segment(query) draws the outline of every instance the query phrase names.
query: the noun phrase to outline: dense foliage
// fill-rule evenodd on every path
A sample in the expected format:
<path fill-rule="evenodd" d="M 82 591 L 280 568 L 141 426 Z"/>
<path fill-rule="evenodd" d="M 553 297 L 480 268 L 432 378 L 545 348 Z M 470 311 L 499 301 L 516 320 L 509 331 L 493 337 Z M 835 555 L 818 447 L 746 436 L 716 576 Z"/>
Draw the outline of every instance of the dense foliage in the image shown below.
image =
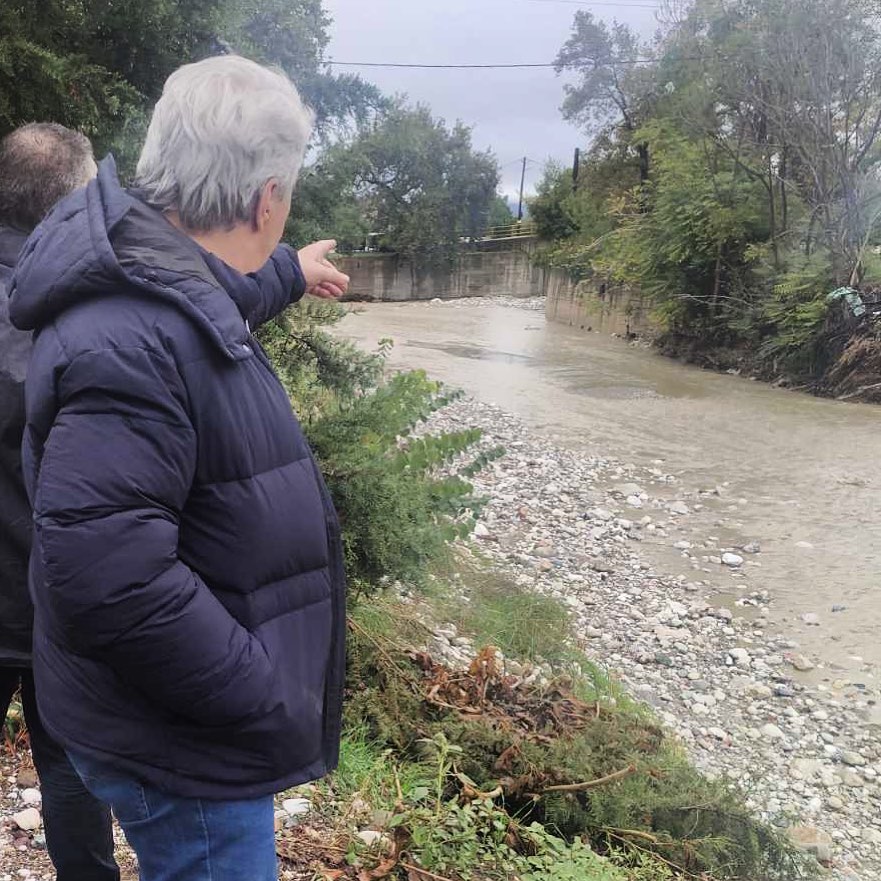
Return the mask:
<path fill-rule="evenodd" d="M 470 129 L 458 123 L 449 127 L 423 107 L 408 108 L 401 99 L 392 100 L 357 75 L 333 73 L 325 61 L 330 21 L 320 0 L 143 0 L 50 0 L 44 3 L 14 2 L 0 4 L 0 135 L 27 121 L 55 121 L 80 130 L 93 139 L 98 155 L 112 149 L 124 174 L 133 170 L 152 105 L 168 75 L 181 64 L 223 52 L 236 52 L 280 66 L 293 79 L 316 114 L 316 136 L 296 198 L 296 209 L 289 233 L 298 242 L 333 236 L 349 248 L 363 246 L 368 233 L 374 233 L 373 245 L 432 262 L 449 259 L 460 237 L 481 229 L 504 216 L 497 201 L 498 169 L 494 156 L 473 150 Z"/>
<path fill-rule="evenodd" d="M 330 22 L 318 0 L 188 0 L 182 3 L 165 0 L 50 0 L 44 3 L 14 2 L 0 4 L 0 135 L 28 121 L 55 121 L 80 130 L 92 138 L 99 154 L 112 148 L 124 169 L 132 169 L 150 109 L 168 75 L 181 64 L 223 52 L 236 51 L 280 66 L 293 78 L 316 111 L 319 139 L 359 127 L 389 104 L 375 87 L 352 75 L 332 75 L 323 63 Z"/>
<path fill-rule="evenodd" d="M 697 0 L 690 4 L 667 3 L 663 30 L 652 45 L 643 45 L 625 25 L 607 26 L 585 11 L 577 12 L 572 34 L 556 64 L 578 78 L 567 90 L 564 115 L 587 126 L 595 140 L 575 187 L 569 172 L 550 168 L 530 209 L 545 239 L 553 243 L 548 258 L 584 276 L 599 273 L 640 288 L 653 302 L 671 335 L 707 346 L 739 346 L 775 366 L 811 374 L 825 365 L 820 338 L 828 318 L 827 295 L 841 285 L 870 288 L 881 279 L 873 248 L 878 239 L 881 204 L 879 131 L 881 127 L 881 36 L 869 6 L 856 0 L 731 0 Z"/>
<path fill-rule="evenodd" d="M 306 302 L 292 309 L 260 333 L 265 346 L 291 396 L 324 473 L 340 515 L 347 560 L 347 570 L 356 595 L 397 579 L 420 581 L 430 563 L 437 561 L 454 538 L 469 535 L 480 503 L 466 477 L 499 452 L 486 451 L 471 459 L 463 456 L 481 437 L 477 429 L 437 435 L 416 431 L 430 415 L 456 397 L 418 371 L 382 378 L 383 354 L 368 355 L 326 333 L 326 327 L 342 318 L 343 311 L 334 305 Z"/>
<path fill-rule="evenodd" d="M 755 820 L 745 806 L 743 795 L 724 781 L 709 781 L 692 767 L 683 753 L 645 709 L 631 702 L 585 658 L 570 648 L 570 660 L 558 662 L 559 679 L 532 687 L 521 677 L 503 675 L 493 648 L 481 649 L 468 670 L 452 670 L 408 648 L 414 612 L 389 599 L 358 608 L 351 624 L 348 718 L 358 721 L 355 737 L 372 744 L 377 752 L 390 748 L 412 782 L 395 801 L 393 827 L 405 826 L 409 846 L 418 853 L 421 865 L 445 878 L 505 881 L 513 877 L 581 881 L 690 878 L 711 881 L 783 881 L 812 877 L 805 862 L 774 831 Z M 482 588 L 469 592 L 465 602 L 457 587 L 456 595 L 466 620 L 483 605 Z M 567 643 L 568 625 L 540 638 L 542 655 L 550 643 Z M 412 773 L 427 762 L 434 773 L 426 782 Z M 523 591 L 509 582 L 507 592 L 515 597 Z"/>
<path fill-rule="evenodd" d="M 435 119 L 426 107 L 409 108 L 398 104 L 352 139 L 330 147 L 302 177 L 291 232 L 296 240 L 332 234 L 345 249 L 363 245 L 368 234 L 373 234 L 371 246 L 435 264 L 450 259 L 461 236 L 473 235 L 503 216 L 496 193 L 500 175 L 495 157 L 472 148 L 470 129 L 459 123 L 449 128 L 442 120 Z"/>

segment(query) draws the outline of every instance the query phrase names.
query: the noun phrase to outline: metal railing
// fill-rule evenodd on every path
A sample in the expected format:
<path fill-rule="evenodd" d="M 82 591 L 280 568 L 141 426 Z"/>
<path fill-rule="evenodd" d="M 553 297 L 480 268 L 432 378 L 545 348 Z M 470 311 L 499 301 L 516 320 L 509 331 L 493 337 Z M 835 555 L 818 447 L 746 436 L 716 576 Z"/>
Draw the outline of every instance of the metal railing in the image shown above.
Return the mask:
<path fill-rule="evenodd" d="M 527 220 L 525 221 L 516 221 L 507 225 L 491 227 L 484 230 L 480 237 L 481 240 L 490 240 L 512 238 L 522 238 L 531 237 L 537 235 L 537 228 L 535 222 Z"/>

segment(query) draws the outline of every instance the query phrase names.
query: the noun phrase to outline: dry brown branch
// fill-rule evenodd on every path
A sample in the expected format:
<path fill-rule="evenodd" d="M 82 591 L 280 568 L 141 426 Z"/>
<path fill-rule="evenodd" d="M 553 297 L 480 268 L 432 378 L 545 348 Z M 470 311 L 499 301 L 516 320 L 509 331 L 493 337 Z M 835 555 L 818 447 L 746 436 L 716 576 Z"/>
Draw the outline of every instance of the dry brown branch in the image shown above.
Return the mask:
<path fill-rule="evenodd" d="M 553 792 L 583 792 L 601 786 L 624 779 L 637 771 L 636 766 L 631 764 L 628 767 L 612 773 L 601 778 L 580 783 L 554 785 L 543 788 L 540 793 L 541 795 Z"/>

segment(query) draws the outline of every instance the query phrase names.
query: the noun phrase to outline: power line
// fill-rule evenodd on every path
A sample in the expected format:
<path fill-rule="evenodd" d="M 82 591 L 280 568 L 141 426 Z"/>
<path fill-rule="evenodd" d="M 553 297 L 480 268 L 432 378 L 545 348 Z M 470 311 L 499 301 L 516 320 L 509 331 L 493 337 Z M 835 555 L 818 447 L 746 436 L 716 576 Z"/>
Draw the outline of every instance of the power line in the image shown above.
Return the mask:
<path fill-rule="evenodd" d="M 544 3 L 552 3 L 566 5 L 572 5 L 585 7 L 590 6 L 613 7 L 620 9 L 636 8 L 651 9 L 661 9 L 663 4 L 655 3 L 633 2 L 634 3 L 611 2 L 611 0 L 527 0 L 527 2 Z"/>
<path fill-rule="evenodd" d="M 328 61 L 327 66 L 374 68 L 427 69 L 455 70 L 460 69 L 517 69 L 556 68 L 556 63 L 527 63 L 471 64 L 460 63 L 440 64 L 386 62 L 362 62 Z M 637 57 L 628 59 L 610 59 L 609 64 L 626 65 L 633 65 L 655 63 L 659 63 L 662 59 L 650 57 L 641 58 Z M 703 60 L 701 56 L 681 56 L 676 60 Z"/>
<path fill-rule="evenodd" d="M 412 63 L 354 62 L 328 61 L 328 66 L 334 66 L 378 68 L 439 69 L 499 69 L 532 68 L 554 68 L 554 63 L 524 63 L 502 64 L 434 64 Z"/>

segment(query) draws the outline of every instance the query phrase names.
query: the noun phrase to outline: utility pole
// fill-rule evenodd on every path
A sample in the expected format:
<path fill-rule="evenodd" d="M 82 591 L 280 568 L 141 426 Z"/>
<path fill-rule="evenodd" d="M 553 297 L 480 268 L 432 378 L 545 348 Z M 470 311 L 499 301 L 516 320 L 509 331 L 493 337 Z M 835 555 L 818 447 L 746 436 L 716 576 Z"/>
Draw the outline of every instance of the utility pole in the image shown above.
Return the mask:
<path fill-rule="evenodd" d="M 518 213 L 517 218 L 518 222 L 522 221 L 523 215 L 523 200 L 526 170 L 528 158 L 524 156 L 522 163 L 522 170 L 519 196 Z"/>

